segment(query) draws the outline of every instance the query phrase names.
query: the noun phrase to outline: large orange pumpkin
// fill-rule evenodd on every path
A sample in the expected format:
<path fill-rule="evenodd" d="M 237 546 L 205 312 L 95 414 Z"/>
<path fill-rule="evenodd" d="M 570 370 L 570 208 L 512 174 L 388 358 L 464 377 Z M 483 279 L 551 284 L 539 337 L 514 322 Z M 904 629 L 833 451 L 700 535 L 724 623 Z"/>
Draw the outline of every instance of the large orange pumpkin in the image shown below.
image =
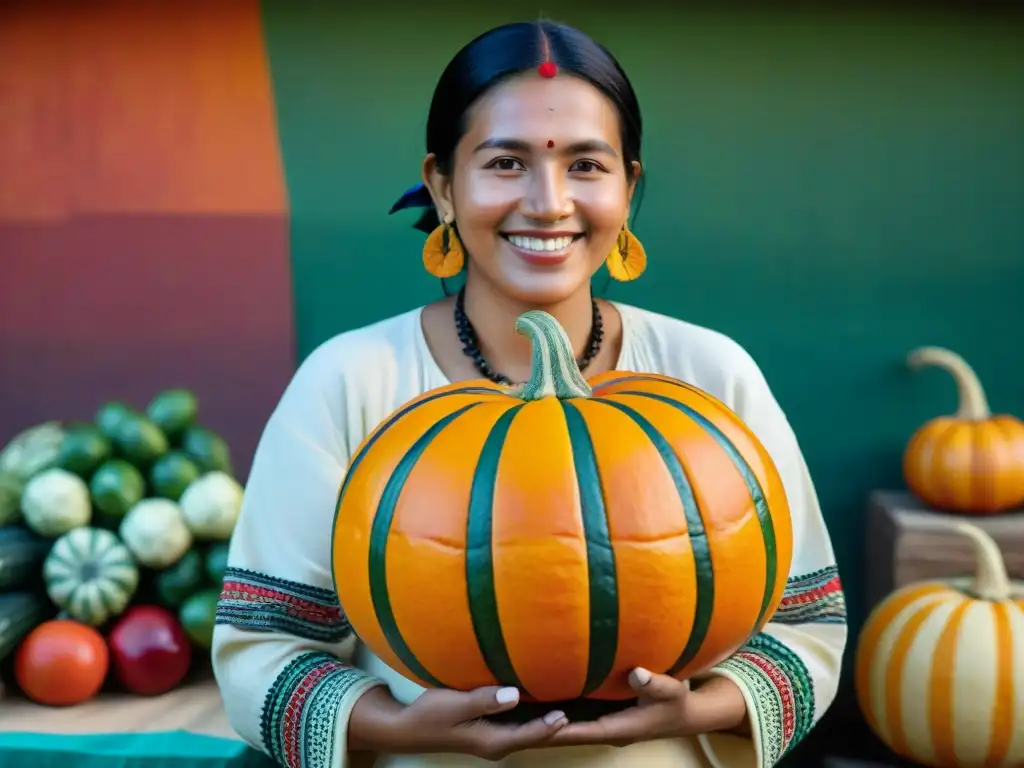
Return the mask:
<path fill-rule="evenodd" d="M 789 506 L 778 471 L 762 445 L 729 408 L 697 388 L 661 375 L 611 371 L 587 382 L 577 368 L 567 336 L 551 315 L 533 310 L 520 317 L 515 328 L 533 342 L 533 367 L 530 381 L 512 389 L 481 380 L 445 386 L 415 398 L 379 425 L 356 451 L 339 496 L 332 542 L 334 582 L 344 611 L 362 642 L 394 670 L 421 685 L 465 690 L 495 684 L 518 686 L 526 700 L 550 702 L 584 698 L 618 700 L 633 698 L 627 675 L 637 665 L 685 679 L 729 657 L 770 619 L 782 596 L 793 552 Z"/>
<path fill-rule="evenodd" d="M 973 542 L 979 562 L 975 577 L 917 582 L 897 590 L 875 607 L 861 630 L 856 650 L 855 679 L 858 703 L 873 731 L 894 751 L 917 764 L 942 768 L 965 768 L 969 766 L 1016 767 L 1024 765 L 1024 585 L 1010 583 L 997 544 L 984 532 L 969 523 L 957 523 L 954 528 Z"/>
<path fill-rule="evenodd" d="M 955 512 L 982 514 L 998 513 L 1024 504 L 1024 422 L 1012 415 L 992 415 L 979 378 L 965 360 L 951 351 L 936 347 L 923 347 L 913 351 L 908 358 L 909 367 L 937 366 L 949 372 L 956 381 L 959 394 L 959 407 L 955 414 L 932 419 L 917 430 L 908 443 L 904 454 L 903 467 L 904 478 L 910 490 L 921 499 L 936 509 Z"/>

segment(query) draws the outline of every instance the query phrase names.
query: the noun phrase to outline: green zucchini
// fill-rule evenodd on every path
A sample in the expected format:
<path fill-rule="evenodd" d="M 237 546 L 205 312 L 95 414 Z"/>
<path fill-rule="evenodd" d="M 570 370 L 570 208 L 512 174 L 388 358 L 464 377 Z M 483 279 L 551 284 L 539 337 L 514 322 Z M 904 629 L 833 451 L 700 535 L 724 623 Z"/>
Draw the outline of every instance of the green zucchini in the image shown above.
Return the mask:
<path fill-rule="evenodd" d="M 52 545 L 51 541 L 35 534 L 24 525 L 16 524 L 0 528 L 0 592 L 22 589 L 40 580 L 44 560 Z"/>
<path fill-rule="evenodd" d="M 19 522 L 21 518 L 21 510 L 20 501 L 24 483 L 12 474 L 0 472 L 0 529 Z"/>
<path fill-rule="evenodd" d="M 12 592 L 0 595 L 0 662 L 4 661 L 8 655 L 14 651 L 25 637 L 36 627 L 53 616 L 55 612 L 53 607 L 45 597 L 39 594 L 30 592 Z"/>
<path fill-rule="evenodd" d="M 0 472 L 13 475 L 21 482 L 27 481 L 30 477 L 46 468 L 53 466 L 59 455 L 60 447 L 65 435 L 65 430 L 60 421 L 49 421 L 27 429 L 16 435 L 0 452 Z"/>

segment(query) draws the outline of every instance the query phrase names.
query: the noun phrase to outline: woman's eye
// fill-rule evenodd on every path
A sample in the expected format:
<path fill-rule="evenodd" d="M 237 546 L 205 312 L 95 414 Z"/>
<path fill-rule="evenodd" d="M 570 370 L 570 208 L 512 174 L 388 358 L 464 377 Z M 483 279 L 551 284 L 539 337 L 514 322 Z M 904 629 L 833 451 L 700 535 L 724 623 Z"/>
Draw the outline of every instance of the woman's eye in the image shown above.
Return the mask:
<path fill-rule="evenodd" d="M 495 159 L 490 165 L 490 167 L 503 171 L 512 171 L 525 170 L 525 166 L 517 159 L 508 157 L 503 157 Z"/>
<path fill-rule="evenodd" d="M 582 172 L 589 173 L 603 170 L 599 164 L 591 160 L 582 159 L 574 162 L 569 170 Z"/>

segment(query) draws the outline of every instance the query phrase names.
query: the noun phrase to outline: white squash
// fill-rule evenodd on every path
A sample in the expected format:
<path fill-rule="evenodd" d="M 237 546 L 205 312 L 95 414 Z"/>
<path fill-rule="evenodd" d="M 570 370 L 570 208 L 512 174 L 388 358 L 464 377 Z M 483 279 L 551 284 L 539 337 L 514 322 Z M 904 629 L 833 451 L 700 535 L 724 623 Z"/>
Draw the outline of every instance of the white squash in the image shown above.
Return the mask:
<path fill-rule="evenodd" d="M 985 766 L 992 768 L 1019 768 L 1024 765 L 1024 630 L 1024 584 L 1010 582 L 1001 553 L 995 541 L 979 527 L 958 520 L 951 527 L 973 545 L 978 563 L 973 577 L 912 582 L 893 592 L 871 611 L 857 641 L 854 676 L 858 703 L 870 728 L 891 750 L 918 765 L 946 768 Z"/>
<path fill-rule="evenodd" d="M 55 605 L 64 610 L 69 617 L 92 626 L 97 626 L 122 613 L 137 589 L 139 581 L 138 569 L 129 551 L 113 533 L 107 530 L 93 527 L 79 527 L 58 538 L 44 561 L 43 572 L 47 593 Z"/>
<path fill-rule="evenodd" d="M 125 516 L 119 528 L 119 534 L 121 539 L 138 562 L 147 567 L 161 571 L 175 563 L 192 547 L 193 537 L 185 522 L 180 506 L 165 498 L 147 498 L 136 503 Z"/>
<path fill-rule="evenodd" d="M 88 525 L 92 517 L 92 509 L 88 487 L 82 478 L 62 468 L 52 468 L 43 471 L 28 480 L 23 490 L 21 500 L 22 516 L 26 525 L 37 534 L 50 538 L 59 536 L 75 528 Z"/>
<path fill-rule="evenodd" d="M 233 531 L 242 505 L 243 493 L 242 487 L 233 477 L 222 471 L 211 471 L 198 478 L 188 485 L 179 501 L 186 523 L 195 537 L 201 539 L 222 541 L 229 539 Z"/>

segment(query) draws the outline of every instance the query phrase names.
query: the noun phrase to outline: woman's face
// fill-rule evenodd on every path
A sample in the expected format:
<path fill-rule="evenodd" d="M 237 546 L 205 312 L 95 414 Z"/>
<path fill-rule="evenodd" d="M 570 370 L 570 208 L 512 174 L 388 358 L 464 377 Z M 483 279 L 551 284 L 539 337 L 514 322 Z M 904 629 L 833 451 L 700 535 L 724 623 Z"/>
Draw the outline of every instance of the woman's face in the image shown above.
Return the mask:
<path fill-rule="evenodd" d="M 438 174 L 431 155 L 424 163 L 424 176 L 442 215 L 453 214 L 463 244 L 469 256 L 474 279 L 483 278 L 504 295 L 527 304 L 554 304 L 583 289 L 614 247 L 620 229 L 626 221 L 639 164 L 632 181 L 627 180 L 618 115 L 611 101 L 591 84 L 566 74 L 547 80 L 531 73 L 509 80 L 488 92 L 468 113 L 468 129 L 456 148 L 451 176 Z"/>

